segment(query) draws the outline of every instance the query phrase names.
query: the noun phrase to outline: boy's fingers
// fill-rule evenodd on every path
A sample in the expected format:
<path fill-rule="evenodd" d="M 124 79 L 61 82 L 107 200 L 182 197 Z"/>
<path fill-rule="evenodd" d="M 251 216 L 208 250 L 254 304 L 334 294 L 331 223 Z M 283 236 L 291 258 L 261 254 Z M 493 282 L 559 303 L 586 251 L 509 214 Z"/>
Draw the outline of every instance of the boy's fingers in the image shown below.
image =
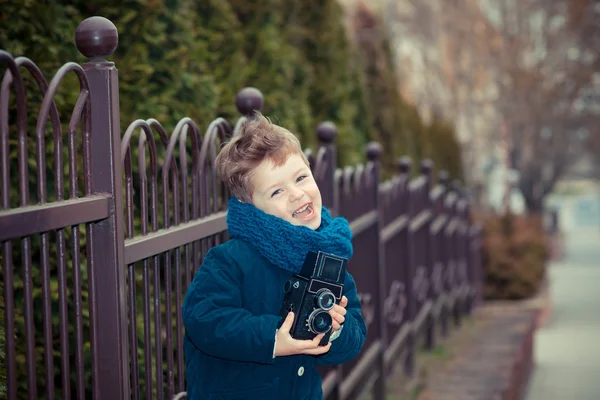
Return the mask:
<path fill-rule="evenodd" d="M 329 343 L 325 346 L 321 346 L 317 348 L 305 350 L 304 354 L 314 355 L 318 355 L 323 354 L 329 351 L 331 346 L 331 343 Z"/>
<path fill-rule="evenodd" d="M 333 319 L 332 324 L 332 329 L 335 331 L 340 329 L 340 323 L 335 319 Z"/>
<path fill-rule="evenodd" d="M 289 312 L 280 329 L 281 330 L 284 332 L 289 332 L 293 324 L 294 319 L 294 315 L 293 312 Z"/>
<path fill-rule="evenodd" d="M 312 340 L 312 344 L 316 347 L 319 345 L 324 336 L 324 334 L 319 334 Z"/>
<path fill-rule="evenodd" d="M 298 343 L 299 348 L 303 350 L 307 350 L 314 349 L 318 347 L 324 335 L 320 334 L 311 340 L 296 340 Z"/>
<path fill-rule="evenodd" d="M 333 328 L 337 330 L 338 328 L 339 330 L 339 325 L 343 324 L 345 321 L 345 311 L 343 315 L 334 310 L 330 310 L 330 315 L 332 316 Z"/>
<path fill-rule="evenodd" d="M 332 310 L 339 314 L 344 315 L 346 315 L 347 311 L 345 308 L 339 305 L 335 305 Z"/>
<path fill-rule="evenodd" d="M 346 296 L 343 296 L 340 302 L 340 306 L 345 308 L 347 306 L 348 302 L 348 300 Z"/>
<path fill-rule="evenodd" d="M 334 311 L 335 312 L 330 313 L 330 316 L 331 314 L 333 320 L 336 321 L 341 324 L 344 323 L 345 319 L 345 314 L 341 314 Z"/>

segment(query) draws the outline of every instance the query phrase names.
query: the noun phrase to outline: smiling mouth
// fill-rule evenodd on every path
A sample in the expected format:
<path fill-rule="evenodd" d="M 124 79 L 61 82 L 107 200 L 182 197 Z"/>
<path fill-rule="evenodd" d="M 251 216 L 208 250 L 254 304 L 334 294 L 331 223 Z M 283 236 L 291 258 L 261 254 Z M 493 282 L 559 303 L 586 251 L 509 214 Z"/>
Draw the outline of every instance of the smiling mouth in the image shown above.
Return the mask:
<path fill-rule="evenodd" d="M 305 219 L 303 220 L 310 219 L 313 215 L 314 217 L 314 212 L 312 203 L 308 203 L 297 210 L 292 214 L 292 217 L 300 219 Z"/>

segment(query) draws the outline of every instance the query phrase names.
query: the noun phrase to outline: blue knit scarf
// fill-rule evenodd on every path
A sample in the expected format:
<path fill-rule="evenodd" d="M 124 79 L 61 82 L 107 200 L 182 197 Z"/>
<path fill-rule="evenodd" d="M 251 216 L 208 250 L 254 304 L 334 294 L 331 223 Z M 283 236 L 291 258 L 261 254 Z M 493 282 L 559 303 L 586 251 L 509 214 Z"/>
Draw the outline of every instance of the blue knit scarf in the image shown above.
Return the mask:
<path fill-rule="evenodd" d="M 282 269 L 297 273 L 301 271 L 307 252 L 312 251 L 321 251 L 350 259 L 353 252 L 351 240 L 352 234 L 347 220 L 341 217 L 333 219 L 327 209 L 323 206 L 321 215 L 322 221 L 320 226 L 316 231 L 304 226 L 296 226 L 281 218 L 268 214 L 251 204 L 243 203 L 232 197 L 229 201 L 227 219 L 229 233 L 232 238 L 239 238 L 251 244 L 265 257 L 272 263 Z"/>

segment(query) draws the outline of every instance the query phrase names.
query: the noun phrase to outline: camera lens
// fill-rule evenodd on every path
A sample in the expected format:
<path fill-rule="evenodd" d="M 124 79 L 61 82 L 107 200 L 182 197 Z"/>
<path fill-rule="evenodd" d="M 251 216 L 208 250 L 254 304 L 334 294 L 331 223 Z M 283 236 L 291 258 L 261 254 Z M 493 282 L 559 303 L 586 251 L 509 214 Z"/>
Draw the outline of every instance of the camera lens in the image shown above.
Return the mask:
<path fill-rule="evenodd" d="M 333 293 L 328 289 L 320 289 L 316 294 L 316 303 L 317 307 L 326 310 L 332 309 L 335 304 L 336 299 Z"/>
<path fill-rule="evenodd" d="M 332 318 L 328 312 L 321 309 L 319 309 L 312 312 L 308 318 L 308 326 L 310 331 L 316 334 L 324 334 L 328 332 L 332 327 Z"/>

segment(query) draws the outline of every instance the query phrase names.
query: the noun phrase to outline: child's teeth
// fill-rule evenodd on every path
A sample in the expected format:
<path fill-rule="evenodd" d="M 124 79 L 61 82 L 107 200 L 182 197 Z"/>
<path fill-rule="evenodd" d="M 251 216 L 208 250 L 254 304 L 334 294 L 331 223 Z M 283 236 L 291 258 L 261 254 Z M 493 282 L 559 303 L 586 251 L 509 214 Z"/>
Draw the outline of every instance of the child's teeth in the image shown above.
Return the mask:
<path fill-rule="evenodd" d="M 293 213 L 293 216 L 296 216 L 301 213 L 307 210 L 309 206 L 310 205 L 307 205 L 301 209 L 298 210 Z"/>

